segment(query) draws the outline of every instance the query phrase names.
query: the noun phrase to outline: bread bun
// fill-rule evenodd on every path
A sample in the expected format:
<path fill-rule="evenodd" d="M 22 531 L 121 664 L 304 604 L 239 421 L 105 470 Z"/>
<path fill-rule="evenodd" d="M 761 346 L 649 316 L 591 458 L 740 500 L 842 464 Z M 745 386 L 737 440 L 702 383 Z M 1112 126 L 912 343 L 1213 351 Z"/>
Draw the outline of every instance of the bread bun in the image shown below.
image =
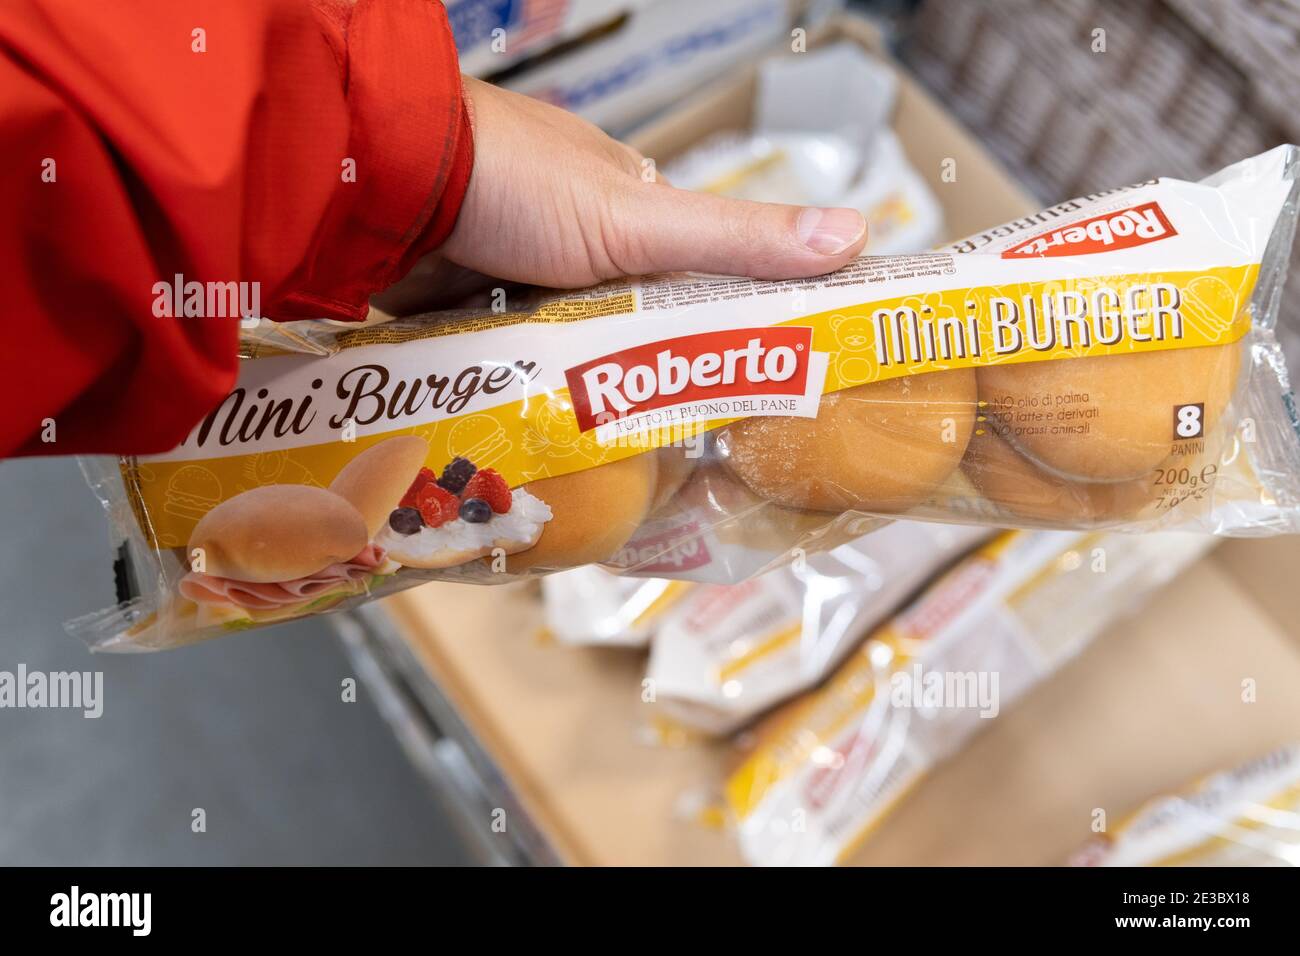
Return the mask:
<path fill-rule="evenodd" d="M 1182 440 L 1175 437 L 1176 407 L 1192 404 L 1204 405 L 1198 441 L 1216 431 L 1236 384 L 1242 353 L 1237 344 L 1145 353 L 1101 356 L 979 368 L 979 397 L 998 433 L 1025 455 L 1063 476 L 1087 480 L 1118 481 L 1142 478 L 1175 453 Z"/>
<path fill-rule="evenodd" d="M 657 476 L 651 511 L 656 511 L 667 503 L 678 491 L 692 474 L 699 460 L 698 450 L 691 456 L 688 448 L 668 446 L 656 450 L 653 454 L 657 463 Z"/>
<path fill-rule="evenodd" d="M 551 508 L 552 516 L 534 547 L 506 557 L 506 571 L 517 574 L 534 568 L 566 568 L 603 561 L 609 558 L 627 542 L 648 514 L 655 493 L 658 470 L 654 455 L 641 454 L 583 471 L 527 483 L 524 488 Z"/>
<path fill-rule="evenodd" d="M 1043 470 L 1018 453 L 1013 447 L 990 431 L 972 436 L 961 468 L 978 494 L 1011 516 L 1029 520 L 1077 527 L 1131 519 L 1146 506 L 1155 504 L 1157 491 L 1149 477 L 1126 482 L 1082 482 L 1069 480 Z"/>
<path fill-rule="evenodd" d="M 327 489 L 299 484 L 279 484 L 253 488 L 217 505 L 198 522 L 187 545 L 191 556 L 196 548 L 203 550 L 203 570 L 208 574 L 251 583 L 271 583 L 289 581 L 318 572 L 329 565 L 350 560 L 364 549 L 370 538 L 363 517 L 348 501 Z"/>
<path fill-rule="evenodd" d="M 788 508 L 758 495 L 731 474 L 727 466 L 714 462 L 698 468 L 677 497 L 682 505 L 707 521 L 711 533 L 721 542 L 781 555 L 795 547 L 807 548 L 814 543 L 829 548 L 858 538 L 883 522 L 857 515 L 857 521 L 840 522 L 839 517 L 825 513 Z"/>
<path fill-rule="evenodd" d="M 973 370 L 961 369 L 907 376 L 838 391 L 823 397 L 817 418 L 765 417 L 744 420 L 722 430 L 717 440 L 731 471 L 758 495 L 788 507 L 830 512 L 853 510 L 891 512 L 904 510 L 925 499 L 959 464 L 973 428 L 976 411 L 976 380 Z"/>
<path fill-rule="evenodd" d="M 375 444 L 350 460 L 330 484 L 330 490 L 349 501 L 362 515 L 370 538 L 374 537 L 384 525 L 425 462 L 429 451 L 427 441 L 421 437 L 408 435 L 389 438 Z"/>

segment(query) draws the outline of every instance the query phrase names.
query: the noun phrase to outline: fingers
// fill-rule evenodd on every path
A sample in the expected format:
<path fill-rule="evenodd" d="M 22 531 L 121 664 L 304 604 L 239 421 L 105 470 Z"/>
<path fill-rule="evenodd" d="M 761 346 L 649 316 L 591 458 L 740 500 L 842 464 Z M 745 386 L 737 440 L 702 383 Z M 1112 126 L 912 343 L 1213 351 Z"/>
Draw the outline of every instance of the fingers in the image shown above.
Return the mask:
<path fill-rule="evenodd" d="M 612 141 L 619 152 L 619 156 L 625 165 L 629 173 L 644 183 L 668 184 L 668 180 L 659 172 L 656 164 L 642 155 L 638 150 L 631 146 L 618 141 Z"/>
<path fill-rule="evenodd" d="M 770 279 L 797 278 L 835 271 L 863 250 L 868 226 L 863 216 L 854 209 L 830 209 L 750 202 L 656 186 L 632 190 L 621 216 L 615 215 L 614 234 L 608 237 L 613 259 L 630 274 L 666 271 L 696 271 Z"/>

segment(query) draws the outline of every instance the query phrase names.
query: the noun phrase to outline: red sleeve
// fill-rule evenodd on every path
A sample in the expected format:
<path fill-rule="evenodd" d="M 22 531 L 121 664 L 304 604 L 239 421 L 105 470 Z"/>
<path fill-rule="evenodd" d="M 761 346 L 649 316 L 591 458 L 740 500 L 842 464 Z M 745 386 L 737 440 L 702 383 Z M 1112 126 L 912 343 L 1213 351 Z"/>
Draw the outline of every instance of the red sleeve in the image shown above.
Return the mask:
<path fill-rule="evenodd" d="M 4 144 L 6 175 L 0 178 L 0 281 L 6 312 L 0 348 L 4 408 L 0 418 L 0 456 L 94 452 L 145 453 L 170 449 L 234 386 L 238 324 L 217 299 L 204 295 L 204 315 L 176 315 L 170 309 L 178 281 L 222 292 L 239 282 L 264 317 L 362 318 L 369 294 L 389 284 L 451 232 L 470 175 L 472 147 L 454 48 L 441 2 L 424 0 L 135 0 L 130 3 L 88 3 L 83 0 L 0 0 L 0 141 Z"/>

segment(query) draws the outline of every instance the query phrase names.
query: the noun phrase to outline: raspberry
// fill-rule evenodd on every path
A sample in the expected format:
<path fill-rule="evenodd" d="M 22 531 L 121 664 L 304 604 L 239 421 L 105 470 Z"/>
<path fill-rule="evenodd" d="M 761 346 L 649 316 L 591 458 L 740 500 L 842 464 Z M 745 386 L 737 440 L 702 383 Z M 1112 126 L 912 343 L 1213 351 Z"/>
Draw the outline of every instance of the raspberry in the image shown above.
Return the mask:
<path fill-rule="evenodd" d="M 510 511 L 512 500 L 510 488 L 503 477 L 492 468 L 485 468 L 478 471 L 466 484 L 462 497 L 466 499 L 477 498 L 487 501 L 494 513 L 503 514 Z"/>
<path fill-rule="evenodd" d="M 432 470 L 426 467 L 422 467 L 414 480 L 399 502 L 399 508 L 418 508 L 418 494 L 425 485 L 436 481 L 436 475 Z"/>
<path fill-rule="evenodd" d="M 461 494 L 470 478 L 476 473 L 476 467 L 469 459 L 457 456 L 445 467 L 441 475 L 437 480 L 438 485 L 450 492 L 457 495 Z"/>
<path fill-rule="evenodd" d="M 459 498 L 435 483 L 431 482 L 424 485 L 417 494 L 417 504 L 418 510 L 426 526 L 436 528 L 457 517 L 460 505 Z"/>

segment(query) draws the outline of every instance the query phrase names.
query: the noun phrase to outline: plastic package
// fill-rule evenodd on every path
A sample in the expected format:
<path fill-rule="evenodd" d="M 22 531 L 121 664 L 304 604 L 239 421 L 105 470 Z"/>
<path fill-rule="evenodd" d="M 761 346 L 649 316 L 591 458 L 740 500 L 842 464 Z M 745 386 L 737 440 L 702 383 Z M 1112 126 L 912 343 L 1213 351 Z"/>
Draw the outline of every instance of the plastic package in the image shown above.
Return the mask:
<path fill-rule="evenodd" d="M 665 166 L 662 173 L 674 186 L 749 200 L 811 206 L 841 206 L 859 209 L 868 221 L 867 255 L 888 255 L 916 252 L 929 248 L 940 238 L 943 212 L 929 188 L 909 162 L 901 143 L 888 125 L 898 83 L 892 71 L 845 43 L 794 58 L 767 61 L 759 70 L 753 129 L 748 134 L 720 133 L 694 147 Z M 827 89 L 836 89 L 836 96 L 824 96 Z"/>
<path fill-rule="evenodd" d="M 827 552 L 810 555 L 737 584 L 705 584 L 686 581 L 616 575 L 594 566 L 556 573 L 541 580 L 546 631 L 565 645 L 651 648 L 646 678 L 654 688 L 657 710 L 652 724 L 670 739 L 733 733 L 765 710 L 821 681 L 877 625 L 935 574 L 994 532 L 981 527 L 898 521 Z"/>
<path fill-rule="evenodd" d="M 1069 202 L 929 254 L 859 259 L 829 277 L 779 282 L 666 274 L 572 293 L 541 293 L 504 311 L 444 313 L 351 330 L 310 322 L 261 325 L 247 345 L 238 386 L 176 449 L 160 455 L 85 464 L 115 526 L 120 604 L 71 625 L 96 647 L 127 650 L 171 646 L 277 620 L 344 608 L 434 578 L 486 583 L 598 562 L 628 574 L 731 583 L 785 562 L 791 553 L 828 550 L 898 516 L 999 526 L 1194 530 L 1243 535 L 1292 531 L 1300 524 L 1300 450 L 1284 366 L 1271 332 L 1295 217 L 1296 149 L 1282 146 L 1195 184 L 1164 179 Z"/>
<path fill-rule="evenodd" d="M 884 819 L 896 803 L 932 768 L 1079 650 L 1105 626 L 1208 549 L 1209 538 L 1187 535 L 1126 535 L 1014 530 L 1003 534 L 955 566 L 860 647 L 824 686 L 786 705 L 757 729 L 755 746 L 726 783 L 726 800 L 744 857 L 755 865 L 827 865 L 843 861 Z"/>
<path fill-rule="evenodd" d="M 647 676 L 655 688 L 656 701 L 674 721 L 707 734 L 729 734 L 775 704 L 813 686 L 833 670 L 868 633 L 929 578 L 990 534 L 984 528 L 900 521 L 850 543 L 734 585 L 696 585 L 675 602 L 655 627 Z"/>
<path fill-rule="evenodd" d="M 859 209 L 868 221 L 867 255 L 890 255 L 922 251 L 932 245 L 940 235 L 942 215 L 938 202 L 910 164 L 896 135 L 888 128 L 877 131 L 866 156 L 848 140 L 829 134 L 771 132 L 744 136 L 724 134 L 695 148 L 665 170 L 664 175 L 674 186 L 750 200 L 812 206 L 840 206 Z"/>
<path fill-rule="evenodd" d="M 593 565 L 546 576 L 542 581 L 544 615 L 547 631 L 563 644 L 583 646 L 645 647 L 670 611 L 699 586 L 690 582 L 661 579 L 618 576 Z"/>
<path fill-rule="evenodd" d="M 1154 799 L 1109 832 L 1097 835 L 1078 851 L 1070 862 L 1077 866 L 1300 866 L 1300 744 L 1293 744 L 1274 751 L 1234 769 L 1207 777 L 1182 794 Z"/>

